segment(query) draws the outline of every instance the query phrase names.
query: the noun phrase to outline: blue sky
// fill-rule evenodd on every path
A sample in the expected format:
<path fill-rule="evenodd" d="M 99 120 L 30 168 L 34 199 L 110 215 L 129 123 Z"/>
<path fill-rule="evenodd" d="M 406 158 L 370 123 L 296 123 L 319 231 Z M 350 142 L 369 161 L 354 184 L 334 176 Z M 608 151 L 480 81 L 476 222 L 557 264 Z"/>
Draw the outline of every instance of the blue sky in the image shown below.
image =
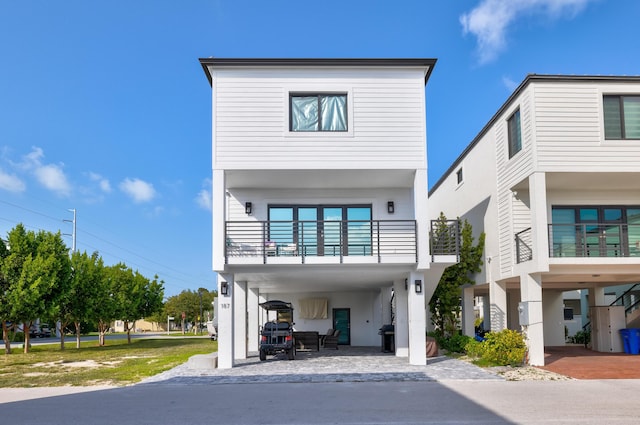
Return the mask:
<path fill-rule="evenodd" d="M 636 33 L 640 4 L 637 0 L 396 0 L 392 1 L 326 0 L 321 2 L 240 0 L 188 0 L 32 1 L 0 1 L 0 236 L 22 221 L 31 230 L 71 232 L 72 207 L 77 210 L 77 249 L 88 252 L 99 251 L 108 265 L 121 261 L 151 278 L 156 273 L 165 281 L 166 295 L 178 294 L 182 289 L 215 288 L 215 275 L 211 270 L 211 214 L 210 210 L 211 144 L 210 88 L 197 59 L 203 57 L 419 57 L 439 59 L 427 87 L 427 122 L 429 186 L 433 185 L 528 73 L 561 74 L 640 75 L 640 49 Z"/>

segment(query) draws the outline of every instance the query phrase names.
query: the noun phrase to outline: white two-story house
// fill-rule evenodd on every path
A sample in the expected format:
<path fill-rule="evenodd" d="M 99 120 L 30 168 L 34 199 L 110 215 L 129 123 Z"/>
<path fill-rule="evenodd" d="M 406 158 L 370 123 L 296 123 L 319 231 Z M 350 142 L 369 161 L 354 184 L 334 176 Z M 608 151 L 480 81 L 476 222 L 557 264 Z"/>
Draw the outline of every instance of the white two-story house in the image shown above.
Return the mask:
<path fill-rule="evenodd" d="M 265 319 L 258 304 L 272 299 L 293 303 L 295 330 L 324 332 L 328 329 L 340 329 L 340 343 L 361 346 L 380 346 L 379 328 L 385 324 L 395 324 L 395 355 L 407 357 L 411 364 L 425 364 L 426 303 L 450 257 L 431 255 L 429 245 L 430 222 L 427 201 L 425 86 L 436 62 L 432 59 L 236 59 L 208 58 L 200 60 L 212 89 L 213 203 L 213 270 L 218 273 L 219 309 L 218 314 L 219 368 L 228 368 L 258 349 L 260 327 Z"/>
<path fill-rule="evenodd" d="M 483 271 L 476 276 L 476 285 L 463 290 L 464 332 L 473 335 L 473 296 L 488 296 L 487 318 L 493 331 L 507 328 L 524 330 L 529 347 L 529 364 L 544 365 L 544 347 L 565 345 L 562 292 L 579 289 L 588 291 L 593 348 L 599 351 L 621 351 L 621 341 L 617 329 L 626 325 L 618 310 L 609 312 L 604 296 L 607 287 L 640 281 L 640 77 L 529 75 L 514 92 L 431 190 L 429 198 L 431 217 L 436 217 L 439 211 L 466 219 L 472 224 L 475 233 L 486 232 L 485 259 Z"/>

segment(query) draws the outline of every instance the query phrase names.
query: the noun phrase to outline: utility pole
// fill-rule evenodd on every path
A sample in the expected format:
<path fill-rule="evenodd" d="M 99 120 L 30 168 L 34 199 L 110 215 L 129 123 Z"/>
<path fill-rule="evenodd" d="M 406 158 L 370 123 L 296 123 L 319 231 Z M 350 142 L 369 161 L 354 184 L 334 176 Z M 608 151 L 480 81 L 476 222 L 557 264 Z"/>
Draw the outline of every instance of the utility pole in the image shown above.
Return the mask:
<path fill-rule="evenodd" d="M 76 250 L 76 210 L 75 208 L 73 209 L 68 209 L 68 211 L 73 212 L 73 220 L 64 219 L 63 222 L 71 222 L 72 224 L 72 235 L 71 233 L 72 239 L 72 247 L 71 251 L 73 254 Z"/>

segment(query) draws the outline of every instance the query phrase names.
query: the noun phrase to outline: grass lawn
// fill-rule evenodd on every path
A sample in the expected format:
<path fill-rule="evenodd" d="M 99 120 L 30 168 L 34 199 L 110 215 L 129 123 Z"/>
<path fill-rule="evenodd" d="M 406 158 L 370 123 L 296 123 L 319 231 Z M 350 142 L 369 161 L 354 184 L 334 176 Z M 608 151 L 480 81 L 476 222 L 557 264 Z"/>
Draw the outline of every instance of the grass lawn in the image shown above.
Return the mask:
<path fill-rule="evenodd" d="M 83 342 L 80 349 L 75 349 L 75 341 L 72 345 L 68 339 L 65 350 L 61 352 L 59 344 L 33 345 L 28 354 L 24 354 L 21 349 L 13 349 L 11 355 L 0 355 L 0 387 L 88 386 L 93 385 L 126 385 L 135 383 L 145 378 L 165 371 L 187 361 L 194 354 L 206 354 L 217 351 L 217 341 L 212 341 L 208 338 L 188 338 L 142 339 L 133 339 L 130 345 L 126 340 L 107 340 L 105 346 L 99 347 L 96 341 Z"/>

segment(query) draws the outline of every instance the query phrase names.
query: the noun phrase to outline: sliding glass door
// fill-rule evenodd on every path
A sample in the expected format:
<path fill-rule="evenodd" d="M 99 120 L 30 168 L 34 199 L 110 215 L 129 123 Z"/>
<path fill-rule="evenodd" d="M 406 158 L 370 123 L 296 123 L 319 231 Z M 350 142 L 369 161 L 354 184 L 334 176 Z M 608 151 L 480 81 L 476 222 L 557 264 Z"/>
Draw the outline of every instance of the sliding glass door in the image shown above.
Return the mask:
<path fill-rule="evenodd" d="M 268 239 L 278 244 L 278 253 L 293 251 L 298 255 L 313 256 L 367 256 L 372 255 L 372 238 L 371 205 L 318 205 L 314 206 L 304 205 L 299 206 L 291 205 L 270 205 L 269 210 L 269 230 Z M 282 246 L 287 245 L 285 252 Z"/>

